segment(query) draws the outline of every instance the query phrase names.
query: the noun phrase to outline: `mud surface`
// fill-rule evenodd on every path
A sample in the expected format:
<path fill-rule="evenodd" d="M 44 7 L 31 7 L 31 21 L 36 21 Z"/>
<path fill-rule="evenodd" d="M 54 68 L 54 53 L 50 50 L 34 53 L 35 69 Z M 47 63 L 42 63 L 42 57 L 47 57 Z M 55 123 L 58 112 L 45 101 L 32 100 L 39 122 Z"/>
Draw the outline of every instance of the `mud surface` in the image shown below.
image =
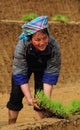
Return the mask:
<path fill-rule="evenodd" d="M 54 128 L 54 130 L 58 130 L 62 130 L 63 127 L 63 130 L 71 130 L 71 129 L 75 130 L 79 130 L 80 128 L 80 116 L 79 114 L 76 118 L 72 118 L 71 121 L 68 121 L 63 119 L 59 119 L 55 117 L 53 118 L 46 118 L 41 121 L 36 121 L 35 118 L 35 114 L 32 107 L 28 106 L 25 97 L 23 100 L 24 108 L 20 111 L 17 122 L 15 125 L 9 126 L 8 125 L 8 115 L 7 111 L 6 104 L 9 98 L 9 94 L 1 94 L 0 92 L 0 129 L 3 130 L 10 130 L 8 129 L 13 130 L 13 129 L 18 130 L 23 130 L 21 129 L 28 130 L 40 130 L 41 127 L 42 129 L 43 130 L 53 130 L 52 128 Z M 70 83 L 68 87 L 68 85 L 63 88 L 62 87 L 60 88 L 56 88 L 58 87 L 53 88 L 52 100 L 59 101 L 61 101 L 63 104 L 68 105 L 70 102 L 71 101 L 75 99 L 76 100 L 80 100 L 80 86 L 79 84 L 73 85 L 75 84 L 71 85 Z M 33 89 L 32 87 L 31 89 L 32 95 L 34 94 Z"/>

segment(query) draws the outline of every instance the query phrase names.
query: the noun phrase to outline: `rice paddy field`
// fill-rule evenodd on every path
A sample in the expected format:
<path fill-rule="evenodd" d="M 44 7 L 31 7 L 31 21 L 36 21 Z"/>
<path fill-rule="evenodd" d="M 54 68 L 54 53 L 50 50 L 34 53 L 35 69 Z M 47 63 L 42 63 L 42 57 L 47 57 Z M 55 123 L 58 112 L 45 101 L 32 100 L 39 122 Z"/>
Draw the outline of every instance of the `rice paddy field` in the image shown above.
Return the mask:
<path fill-rule="evenodd" d="M 76 115 L 70 115 L 70 120 L 66 119 L 61 119 L 55 116 L 54 117 L 46 118 L 40 121 L 35 121 L 34 116 L 36 115 L 35 114 L 32 107 L 28 106 L 25 97 L 23 101 L 24 107 L 21 111 L 18 118 L 17 123 L 14 125 L 8 125 L 8 111 L 6 107 L 6 104 L 9 98 L 9 96 L 11 88 L 11 83 L 12 63 L 13 53 L 18 40 L 18 36 L 20 35 L 21 31 L 21 25 L 25 22 L 21 20 L 21 18 L 24 14 L 35 13 L 39 16 L 42 15 L 48 15 L 49 19 L 49 27 L 52 35 L 56 38 L 59 43 L 61 51 L 62 63 L 60 75 L 59 80 L 57 85 L 53 87 L 52 100 L 55 101 L 60 101 L 63 105 L 67 105 L 73 100 L 80 101 L 80 0 L 27 0 L 16 0 L 14 1 L 10 0 L 6 1 L 4 0 L 0 0 L 0 89 L 0 130 L 14 130 L 12 129 L 19 130 L 69 130 L 73 129 L 74 130 L 80 130 L 80 112 Z M 51 18 L 58 14 L 60 14 L 68 17 L 69 21 L 66 23 L 58 21 L 52 21 Z M 33 96 L 34 94 L 34 80 L 33 82 L 34 75 L 32 75 L 30 81 L 30 86 L 32 94 Z"/>

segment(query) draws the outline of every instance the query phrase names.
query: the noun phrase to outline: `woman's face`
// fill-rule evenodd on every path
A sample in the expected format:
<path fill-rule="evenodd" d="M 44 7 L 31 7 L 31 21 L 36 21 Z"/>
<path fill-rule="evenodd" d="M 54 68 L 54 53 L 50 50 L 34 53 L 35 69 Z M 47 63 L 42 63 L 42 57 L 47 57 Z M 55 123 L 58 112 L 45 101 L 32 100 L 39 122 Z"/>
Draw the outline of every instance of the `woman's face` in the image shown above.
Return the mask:
<path fill-rule="evenodd" d="M 36 49 L 40 51 L 44 51 L 46 48 L 48 44 L 49 38 L 49 37 L 46 32 L 45 34 L 41 32 L 38 32 L 36 33 L 32 36 L 32 41 L 31 39 L 30 43 L 33 44 Z"/>

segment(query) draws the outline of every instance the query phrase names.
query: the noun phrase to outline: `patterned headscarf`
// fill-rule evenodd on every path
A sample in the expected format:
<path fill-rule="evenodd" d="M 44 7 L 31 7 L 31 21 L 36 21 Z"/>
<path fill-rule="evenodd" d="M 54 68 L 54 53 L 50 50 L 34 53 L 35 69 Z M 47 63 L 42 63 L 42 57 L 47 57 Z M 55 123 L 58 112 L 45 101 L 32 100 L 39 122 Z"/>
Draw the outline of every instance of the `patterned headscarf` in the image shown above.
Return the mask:
<path fill-rule="evenodd" d="M 23 31 L 21 35 L 20 34 L 19 39 L 22 39 L 29 40 L 29 37 L 28 36 L 33 34 L 39 31 L 40 30 L 47 28 L 48 28 L 48 19 L 47 21 L 48 17 L 49 16 L 42 16 L 38 17 L 30 22 L 26 23 L 23 25 L 22 24 L 22 29 Z"/>

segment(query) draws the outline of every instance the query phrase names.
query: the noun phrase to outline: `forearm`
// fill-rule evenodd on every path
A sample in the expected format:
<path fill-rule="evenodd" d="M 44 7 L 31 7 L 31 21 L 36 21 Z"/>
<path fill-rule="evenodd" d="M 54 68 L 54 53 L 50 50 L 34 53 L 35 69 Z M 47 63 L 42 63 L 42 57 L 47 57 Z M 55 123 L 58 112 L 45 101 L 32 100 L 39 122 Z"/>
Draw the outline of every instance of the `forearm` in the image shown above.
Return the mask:
<path fill-rule="evenodd" d="M 29 85 L 27 84 L 23 84 L 22 86 L 21 84 L 21 89 L 29 104 L 31 104 L 32 100 L 32 97 Z"/>

